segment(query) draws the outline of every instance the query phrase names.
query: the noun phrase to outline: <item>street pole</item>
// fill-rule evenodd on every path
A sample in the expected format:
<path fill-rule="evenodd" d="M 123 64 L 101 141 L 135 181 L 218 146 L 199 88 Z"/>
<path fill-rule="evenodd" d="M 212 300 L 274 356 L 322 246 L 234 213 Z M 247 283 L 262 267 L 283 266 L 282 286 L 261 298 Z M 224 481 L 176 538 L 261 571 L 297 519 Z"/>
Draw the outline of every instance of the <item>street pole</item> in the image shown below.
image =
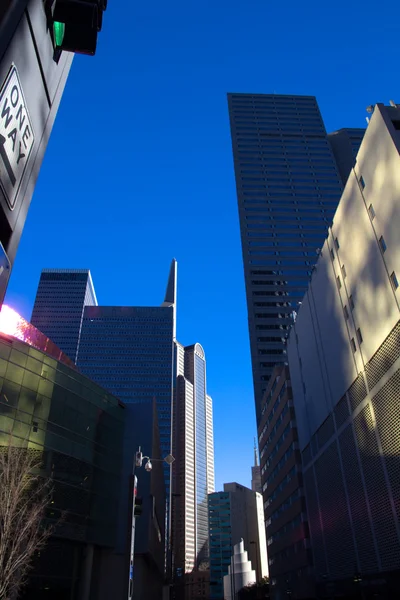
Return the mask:
<path fill-rule="evenodd" d="M 132 474 L 133 484 L 132 516 L 131 529 L 130 557 L 129 568 L 128 600 L 132 600 L 133 594 L 133 583 L 134 561 L 135 530 L 135 501 L 137 490 L 137 478 L 135 475 L 136 458 L 136 454 L 135 454 L 133 462 Z M 139 446 L 139 452 L 142 450 Z"/>

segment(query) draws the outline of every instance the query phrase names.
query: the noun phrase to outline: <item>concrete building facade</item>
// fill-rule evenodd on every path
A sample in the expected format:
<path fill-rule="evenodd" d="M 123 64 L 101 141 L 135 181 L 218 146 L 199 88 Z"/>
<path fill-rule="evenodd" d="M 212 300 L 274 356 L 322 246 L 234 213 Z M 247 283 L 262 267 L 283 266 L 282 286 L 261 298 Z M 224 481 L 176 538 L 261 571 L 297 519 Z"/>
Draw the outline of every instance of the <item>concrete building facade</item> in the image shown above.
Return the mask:
<path fill-rule="evenodd" d="M 302 471 L 302 464 L 298 441 L 298 437 L 290 377 L 288 366 L 277 365 L 272 374 L 264 398 L 261 414 L 261 420 L 258 428 L 261 463 L 261 476 L 267 543 L 271 598 L 278 600 L 291 596 L 298 598 L 314 598 L 312 562 Z"/>
<path fill-rule="evenodd" d="M 317 259 L 317 249 L 321 247 L 344 187 L 315 97 L 254 94 L 228 94 L 228 100 L 243 257 L 257 422 L 260 418 L 261 403 L 274 366 L 287 362 L 285 338 L 291 325 L 292 312 L 296 310 L 306 290 L 313 267 Z M 346 170 L 350 171 L 354 161 L 352 156 Z"/>
<path fill-rule="evenodd" d="M 332 592 L 355 594 L 357 586 L 362 588 L 363 597 L 391 598 L 396 596 L 400 580 L 400 498 L 398 453 L 400 362 L 400 310 L 399 287 L 400 259 L 400 107 L 392 103 L 388 107 L 381 104 L 371 107 L 372 115 L 354 167 L 348 180 L 288 342 L 288 354 L 302 459 L 315 573 L 322 597 L 332 597 Z"/>
<path fill-rule="evenodd" d="M 261 476 L 261 468 L 259 462 L 258 451 L 255 438 L 254 441 L 254 464 L 252 467 L 251 490 L 255 492 L 262 493 Z"/>
<path fill-rule="evenodd" d="M 235 545 L 240 543 L 242 537 L 255 573 L 255 579 L 259 581 L 268 574 L 267 553 L 262 496 L 246 487 L 236 483 L 224 484 L 224 491 L 212 493 L 208 496 L 209 514 L 210 560 L 210 600 L 219 600 L 223 598 L 224 578 L 228 571 Z"/>

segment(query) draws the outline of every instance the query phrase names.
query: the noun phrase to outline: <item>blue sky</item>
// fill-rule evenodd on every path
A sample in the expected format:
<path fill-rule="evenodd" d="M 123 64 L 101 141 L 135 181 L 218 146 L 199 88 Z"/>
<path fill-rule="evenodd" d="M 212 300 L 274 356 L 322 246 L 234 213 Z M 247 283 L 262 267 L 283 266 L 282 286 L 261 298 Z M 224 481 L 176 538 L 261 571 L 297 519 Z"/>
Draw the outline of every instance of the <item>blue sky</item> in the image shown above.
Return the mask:
<path fill-rule="evenodd" d="M 171 257 L 178 259 L 178 339 L 184 344 L 200 342 L 206 351 L 209 391 L 214 401 L 215 460 L 217 489 L 234 480 L 249 486 L 251 473 L 253 437 L 256 432 L 242 263 L 226 96 L 226 92 L 316 94 L 328 131 L 343 127 L 364 127 L 367 104 L 400 99 L 398 68 L 398 20 L 370 0 L 338 1 L 329 5 L 317 0 L 276 2 L 253 0 L 154 1 L 146 3 L 109 0 L 95 58 L 76 56 L 37 184 L 10 283 L 7 301 L 29 319 L 41 269 L 45 267 L 90 268 L 100 304 L 131 305 L 159 304 L 163 298 Z"/>

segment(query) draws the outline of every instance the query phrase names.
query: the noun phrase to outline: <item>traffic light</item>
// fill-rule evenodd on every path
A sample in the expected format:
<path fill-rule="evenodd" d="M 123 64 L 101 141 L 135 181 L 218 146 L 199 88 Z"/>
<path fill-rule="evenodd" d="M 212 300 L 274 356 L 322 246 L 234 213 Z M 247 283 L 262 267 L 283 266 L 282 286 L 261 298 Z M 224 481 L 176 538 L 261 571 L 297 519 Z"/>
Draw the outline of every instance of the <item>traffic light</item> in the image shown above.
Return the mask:
<path fill-rule="evenodd" d="M 107 6 L 107 0 L 46 0 L 46 9 L 50 30 L 56 52 L 63 50 L 81 54 L 94 55 L 96 50 L 97 40 L 97 34 L 101 30 L 103 13 Z"/>
<path fill-rule="evenodd" d="M 143 501 L 144 500 L 140 497 L 135 496 L 134 511 L 134 516 L 137 517 L 142 515 L 143 505 L 142 507 Z"/>

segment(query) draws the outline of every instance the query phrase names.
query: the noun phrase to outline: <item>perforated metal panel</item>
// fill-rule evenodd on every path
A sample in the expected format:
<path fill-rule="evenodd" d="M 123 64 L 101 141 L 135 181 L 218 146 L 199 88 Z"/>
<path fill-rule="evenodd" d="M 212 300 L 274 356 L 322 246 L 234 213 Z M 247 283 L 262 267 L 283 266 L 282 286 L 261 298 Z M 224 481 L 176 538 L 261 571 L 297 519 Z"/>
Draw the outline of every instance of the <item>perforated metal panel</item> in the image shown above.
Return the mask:
<path fill-rule="evenodd" d="M 372 402 L 385 461 L 397 515 L 400 519 L 400 370 L 397 371 L 373 398 Z"/>
<path fill-rule="evenodd" d="M 308 520 L 312 545 L 314 561 L 315 571 L 318 577 L 321 577 L 327 573 L 327 568 L 325 554 L 323 531 L 322 531 L 319 514 L 319 508 L 315 482 L 313 468 L 309 468 L 304 474 L 304 481 L 306 496 L 308 515 Z"/>
<path fill-rule="evenodd" d="M 351 529 L 350 521 L 342 475 L 340 466 L 338 449 L 336 439 L 315 463 L 315 469 L 323 527 L 326 533 L 325 542 L 328 559 L 328 572 L 330 577 L 337 578 L 354 575 L 354 555 L 355 551 Z"/>
<path fill-rule="evenodd" d="M 396 325 L 366 366 L 365 370 L 370 391 L 400 356 L 400 320 Z"/>
<path fill-rule="evenodd" d="M 334 430 L 334 425 L 332 412 L 323 423 L 317 431 L 317 434 L 319 449 L 327 443 L 334 433 L 335 429 Z"/>
<path fill-rule="evenodd" d="M 367 390 L 363 374 L 360 374 L 350 387 L 348 391 L 348 395 L 350 403 L 351 410 L 354 411 L 361 402 L 366 398 L 367 394 Z"/>
<path fill-rule="evenodd" d="M 339 437 L 339 442 L 344 474 L 347 490 L 358 554 L 362 573 L 374 572 L 378 571 L 378 563 L 374 546 L 372 532 L 365 495 L 352 426 L 348 425 Z"/>
<path fill-rule="evenodd" d="M 379 451 L 370 406 L 368 405 L 354 418 L 354 426 L 356 441 L 360 452 L 360 456 L 371 512 L 372 524 L 377 542 L 381 563 L 382 570 L 389 570 L 400 567 L 400 547 L 383 469 L 383 463 Z"/>
<path fill-rule="evenodd" d="M 335 420 L 336 424 L 336 428 L 339 428 L 346 420 L 349 416 L 349 410 L 348 406 L 347 397 L 343 396 L 339 401 L 334 409 Z"/>

